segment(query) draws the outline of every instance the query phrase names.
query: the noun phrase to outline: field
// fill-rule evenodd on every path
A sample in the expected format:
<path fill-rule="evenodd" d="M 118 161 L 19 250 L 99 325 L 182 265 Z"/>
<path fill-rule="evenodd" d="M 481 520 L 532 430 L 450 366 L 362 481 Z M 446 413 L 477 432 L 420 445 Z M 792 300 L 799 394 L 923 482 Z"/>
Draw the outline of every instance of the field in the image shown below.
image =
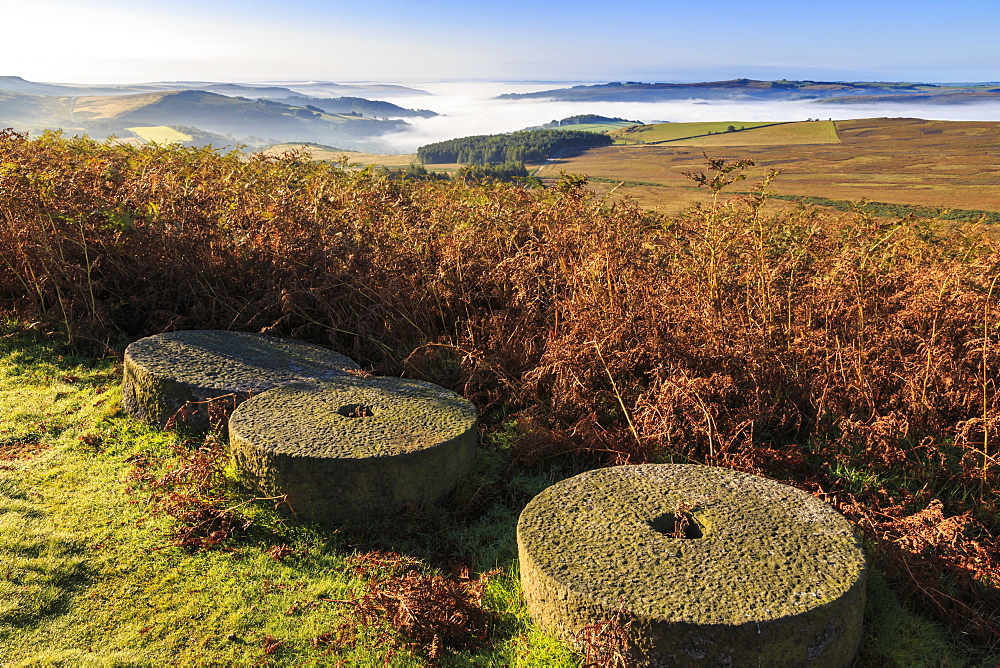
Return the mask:
<path fill-rule="evenodd" d="M 741 165 L 716 161 L 703 179 L 720 187 L 717 200 L 678 216 L 653 215 L 632 204 L 606 205 L 571 174 L 544 189 L 494 182 L 420 180 L 286 156 L 249 160 L 243 153 L 153 144 L 138 146 L 0 131 L 0 456 L 0 663 L 14 665 L 276 665 L 612 666 L 597 650 L 624 649 L 606 637 L 572 650 L 530 622 L 521 593 L 514 532 L 518 514 L 538 491 L 576 472 L 615 464 L 700 463 L 761 475 L 802 489 L 842 512 L 862 538 L 871 568 L 859 666 L 996 665 L 1000 649 L 1000 347 L 993 333 L 1000 318 L 1000 240 L 975 226 L 957 228 L 926 219 L 884 220 L 858 212 L 774 208 L 766 196 L 731 196 L 723 184 L 741 173 Z M 349 356 L 373 374 L 421 379 L 456 390 L 478 406 L 481 434 L 477 468 L 452 498 L 383 521 L 323 527 L 298 520 L 239 485 L 228 461 L 224 431 L 201 438 L 155 431 L 131 419 L 121 407 L 121 354 L 129 340 L 167 330 L 220 328 L 285 336 L 322 344 Z M 855 137 L 880 128 L 861 125 L 840 132 Z"/>
<path fill-rule="evenodd" d="M 682 139 L 689 139 L 709 135 L 713 133 L 725 133 L 730 126 L 740 130 L 773 125 L 773 123 L 748 123 L 736 121 L 720 122 L 663 123 L 635 126 L 618 130 L 610 133 L 612 137 L 622 140 L 627 143 L 654 143 L 671 142 Z"/>
<path fill-rule="evenodd" d="M 131 127 L 127 129 L 138 135 L 141 139 L 147 142 L 166 143 L 191 141 L 194 137 L 176 130 L 168 126 L 148 126 L 146 127 Z"/>
<path fill-rule="evenodd" d="M 866 119 L 845 121 L 794 123 L 701 138 L 695 141 L 662 145 L 615 146 L 590 150 L 578 156 L 553 161 L 540 169 L 537 176 L 554 178 L 562 171 L 593 176 L 595 191 L 605 194 L 618 185 L 615 197 L 630 196 L 644 206 L 671 214 L 708 197 L 681 173 L 703 171 L 705 150 L 711 157 L 753 159 L 757 165 L 751 176 L 762 176 L 769 168 L 783 171 L 772 187 L 778 195 L 823 197 L 835 200 L 858 201 L 864 199 L 895 204 L 1000 211 L 1000 166 L 994 157 L 1000 152 L 1000 123 L 931 121 L 916 119 Z M 832 124 L 840 143 L 803 143 L 793 140 L 796 133 L 816 130 L 829 138 Z M 786 143 L 777 143 L 776 134 L 793 133 Z M 737 139 L 741 145 L 726 145 Z"/>

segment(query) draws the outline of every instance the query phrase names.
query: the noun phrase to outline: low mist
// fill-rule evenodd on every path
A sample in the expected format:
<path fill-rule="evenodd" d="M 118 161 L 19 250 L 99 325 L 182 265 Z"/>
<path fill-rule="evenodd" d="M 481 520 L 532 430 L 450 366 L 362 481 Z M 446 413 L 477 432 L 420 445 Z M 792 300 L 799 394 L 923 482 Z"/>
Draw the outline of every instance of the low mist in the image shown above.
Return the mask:
<path fill-rule="evenodd" d="M 940 104 L 919 104 L 895 103 L 840 105 L 828 102 L 790 101 L 708 101 L 695 100 L 652 102 L 591 102 L 494 99 L 498 94 L 523 93 L 590 84 L 586 82 L 507 83 L 499 82 L 428 82 L 404 84 L 430 92 L 433 96 L 377 97 L 402 106 L 428 108 L 443 115 L 426 119 L 407 119 L 411 126 L 405 131 L 378 138 L 387 153 L 411 153 L 424 144 L 464 136 L 510 132 L 580 114 L 596 114 L 645 122 L 745 121 L 803 121 L 810 118 L 837 120 L 880 117 L 911 117 L 935 120 L 972 121 L 1000 121 L 1000 103 Z"/>

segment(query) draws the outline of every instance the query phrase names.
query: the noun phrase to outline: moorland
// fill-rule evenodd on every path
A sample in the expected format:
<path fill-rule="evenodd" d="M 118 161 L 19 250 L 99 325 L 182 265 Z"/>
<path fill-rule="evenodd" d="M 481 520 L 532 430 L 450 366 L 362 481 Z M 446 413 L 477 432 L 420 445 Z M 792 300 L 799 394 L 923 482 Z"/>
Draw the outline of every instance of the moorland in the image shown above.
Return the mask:
<path fill-rule="evenodd" d="M 966 220 L 1000 212 L 1000 167 L 994 157 L 1000 150 L 1000 123 L 939 121 L 904 118 L 867 119 L 766 124 L 737 122 L 656 124 L 611 132 L 622 143 L 548 161 L 537 169 L 536 176 L 556 178 L 560 172 L 587 174 L 596 192 L 632 197 L 644 206 L 675 214 L 702 199 L 698 187 L 683 174 L 698 169 L 706 154 L 727 159 L 752 159 L 758 167 L 783 172 L 773 188 L 779 198 L 813 198 L 814 203 L 847 205 L 864 200 L 902 206 L 884 211 L 905 215 L 908 207 L 916 207 L 925 215 L 940 215 L 951 210 L 953 219 Z"/>
<path fill-rule="evenodd" d="M 425 179 L 307 159 L 301 154 L 255 155 L 173 145 L 105 143 L 50 134 L 35 138 L 5 130 L 0 138 L 0 541 L 0 661 L 14 665 L 250 664 L 287 665 L 616 665 L 616 636 L 593 633 L 574 650 L 532 626 L 520 594 L 513 530 L 521 507 L 544 486 L 591 467 L 640 462 L 700 462 L 760 474 L 802 488 L 843 512 L 863 537 L 871 565 L 860 665 L 990 665 L 1000 659 L 1000 441 L 998 243 L 985 222 L 945 223 L 929 216 L 878 217 L 858 207 L 845 213 L 809 206 L 775 207 L 770 194 L 785 177 L 743 160 L 712 159 L 691 169 L 703 195 L 696 205 L 671 215 L 593 193 L 583 176 L 564 175 L 543 188 L 505 182 Z M 478 405 L 483 433 L 477 469 L 451 499 L 384 522 L 325 528 L 300 521 L 235 484 L 225 453 L 225 431 L 198 438 L 145 428 L 121 412 L 121 352 L 130 340 L 167 329 L 224 328 L 294 337 L 334 347 L 374 373 L 420 378 L 455 389 Z M 590 149 L 660 151 L 659 144 Z M 840 144 L 827 142 L 806 149 L 834 152 Z M 840 135 L 869 131 L 863 123 Z"/>

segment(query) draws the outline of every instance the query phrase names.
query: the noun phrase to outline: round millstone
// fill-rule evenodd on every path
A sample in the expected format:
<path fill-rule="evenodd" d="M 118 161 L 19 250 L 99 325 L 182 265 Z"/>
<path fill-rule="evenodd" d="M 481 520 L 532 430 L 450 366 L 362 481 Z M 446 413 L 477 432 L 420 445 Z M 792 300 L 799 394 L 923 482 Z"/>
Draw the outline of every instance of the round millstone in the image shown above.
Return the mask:
<path fill-rule="evenodd" d="M 305 380 L 323 380 L 346 376 L 348 371 L 360 368 L 354 361 L 327 348 L 292 340 L 247 333 L 216 330 L 190 330 L 160 334 L 135 341 L 126 348 L 124 359 L 123 408 L 134 417 L 161 428 L 173 418 L 178 425 L 195 431 L 208 429 L 211 412 L 228 414 L 240 403 L 251 396 L 284 384 Z"/>
<path fill-rule="evenodd" d="M 395 514 L 408 504 L 434 501 L 448 494 L 472 470 L 478 437 L 476 408 L 455 392 L 426 382 L 386 377 L 363 379 L 336 379 L 319 383 L 295 383 L 268 391 L 242 404 L 232 415 L 229 424 L 230 454 L 241 481 L 267 497 L 286 495 L 289 506 L 299 517 L 328 524 Z"/>
<path fill-rule="evenodd" d="M 669 464 L 614 467 L 590 471 L 549 487 L 529 502 L 519 518 L 517 533 L 522 585 L 530 614 L 538 624 L 575 645 L 581 628 L 624 614 L 630 643 L 631 665 L 851 666 L 861 641 L 867 562 L 851 525 L 830 506 L 797 489 L 759 477 L 722 468 Z"/>

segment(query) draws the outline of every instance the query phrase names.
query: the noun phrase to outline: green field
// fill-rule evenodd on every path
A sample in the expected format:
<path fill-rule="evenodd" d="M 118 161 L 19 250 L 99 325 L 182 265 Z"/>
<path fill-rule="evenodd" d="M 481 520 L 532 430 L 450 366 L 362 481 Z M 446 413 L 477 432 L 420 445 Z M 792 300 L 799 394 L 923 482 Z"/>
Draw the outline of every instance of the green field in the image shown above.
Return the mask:
<path fill-rule="evenodd" d="M 785 146 L 803 144 L 838 144 L 840 140 L 835 123 L 831 121 L 811 121 L 759 126 L 735 132 L 723 132 L 695 138 L 677 140 L 669 143 L 677 145 L 700 146 Z"/>
<path fill-rule="evenodd" d="M 738 130 L 743 130 L 775 124 L 771 122 L 757 122 L 726 121 L 722 122 L 664 123 L 636 126 L 615 131 L 610 134 L 617 139 L 621 139 L 628 143 L 648 143 L 671 142 L 683 139 L 705 136 L 714 133 L 725 133 L 730 125 Z"/>
<path fill-rule="evenodd" d="M 177 143 L 191 141 L 193 137 L 168 126 L 149 126 L 145 127 L 131 127 L 127 129 L 134 133 L 146 142 L 165 143 Z"/>

